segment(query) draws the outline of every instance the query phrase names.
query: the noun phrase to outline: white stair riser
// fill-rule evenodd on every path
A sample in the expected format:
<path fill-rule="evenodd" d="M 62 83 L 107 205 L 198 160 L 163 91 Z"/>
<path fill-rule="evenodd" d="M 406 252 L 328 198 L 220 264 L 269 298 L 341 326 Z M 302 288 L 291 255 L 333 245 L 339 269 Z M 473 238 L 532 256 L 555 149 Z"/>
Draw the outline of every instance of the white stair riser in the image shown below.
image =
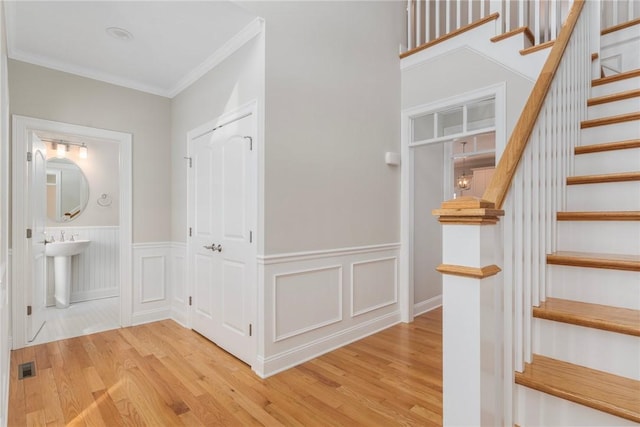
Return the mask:
<path fill-rule="evenodd" d="M 580 145 L 585 145 L 619 141 L 624 140 L 636 139 L 640 137 L 640 120 L 634 120 L 625 122 L 587 128 L 585 129 L 581 129 L 580 141 L 581 141 Z"/>
<path fill-rule="evenodd" d="M 556 426 L 583 426 L 587 427 L 604 426 L 637 426 L 637 423 L 560 398 L 522 386 L 516 384 L 515 388 L 517 407 L 514 423 L 522 427 L 541 426 L 549 427 Z"/>
<path fill-rule="evenodd" d="M 548 265 L 548 275 L 547 296 L 551 297 L 590 303 L 640 310 L 640 273 L 631 271 L 555 265 Z"/>
<path fill-rule="evenodd" d="M 566 207 L 560 210 L 573 211 L 615 211 L 640 210 L 640 181 L 573 185 L 567 186 L 567 200 Z"/>
<path fill-rule="evenodd" d="M 594 119 L 636 112 L 640 112 L 640 97 L 631 98 L 597 105 L 588 107 L 587 114 L 587 119 Z"/>
<path fill-rule="evenodd" d="M 622 92 L 635 89 L 640 89 L 640 77 L 634 77 L 592 87 L 591 92 L 591 97 L 597 97 L 602 96 L 609 95 Z"/>
<path fill-rule="evenodd" d="M 576 155 L 574 166 L 574 176 L 584 175 L 640 171 L 640 146 L 639 148 L 608 151 Z"/>
<path fill-rule="evenodd" d="M 640 221 L 558 221 L 558 230 L 557 251 L 571 251 L 601 253 L 640 255 Z"/>
<path fill-rule="evenodd" d="M 533 352 L 544 356 L 620 376 L 640 380 L 640 337 L 605 331 L 597 329 L 543 319 L 534 318 L 533 331 Z"/>

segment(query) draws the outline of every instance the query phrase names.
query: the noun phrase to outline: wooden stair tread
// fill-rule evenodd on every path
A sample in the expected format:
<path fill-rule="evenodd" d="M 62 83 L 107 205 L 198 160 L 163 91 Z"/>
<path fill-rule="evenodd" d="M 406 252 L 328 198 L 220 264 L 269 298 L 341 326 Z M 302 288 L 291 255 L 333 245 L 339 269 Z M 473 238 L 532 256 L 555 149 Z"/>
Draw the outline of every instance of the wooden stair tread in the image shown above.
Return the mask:
<path fill-rule="evenodd" d="M 567 323 L 635 336 L 640 336 L 640 310 L 609 306 L 555 298 L 547 298 L 547 301 L 541 303 L 539 307 L 533 307 L 533 317 Z"/>
<path fill-rule="evenodd" d="M 625 173 L 604 174 L 588 175 L 567 177 L 567 185 L 591 184 L 600 183 L 615 182 L 636 181 L 640 180 L 640 172 L 623 172 Z"/>
<path fill-rule="evenodd" d="M 575 147 L 575 155 L 617 150 L 626 149 L 640 148 L 640 139 L 634 139 L 632 140 L 619 141 L 596 144 L 580 146 Z"/>
<path fill-rule="evenodd" d="M 521 33 L 527 38 L 532 45 L 535 44 L 535 40 L 533 34 L 527 26 L 523 26 L 510 31 L 508 31 L 499 35 L 495 36 L 490 39 L 491 42 L 495 43 L 500 41 L 517 35 Z"/>
<path fill-rule="evenodd" d="M 585 211 L 581 212 L 557 212 L 557 220 L 562 221 L 640 221 L 640 211 Z"/>
<path fill-rule="evenodd" d="M 640 75 L 640 69 L 635 69 L 637 70 L 633 70 L 617 74 L 610 76 L 600 78 L 592 80 L 592 87 L 610 83 L 630 78 L 639 77 Z"/>
<path fill-rule="evenodd" d="M 602 126 L 620 123 L 631 121 L 640 120 L 640 112 L 635 112 L 613 116 L 587 120 L 581 122 L 581 129 L 585 129 L 593 127 Z"/>
<path fill-rule="evenodd" d="M 568 251 L 559 251 L 552 254 L 548 254 L 546 258 L 548 264 L 581 267 L 609 269 L 633 271 L 640 271 L 640 256 L 636 255 L 606 254 Z"/>
<path fill-rule="evenodd" d="M 635 90 L 631 90 L 603 96 L 591 98 L 587 100 L 587 105 L 590 106 L 598 105 L 637 97 L 640 97 L 640 89 Z"/>
<path fill-rule="evenodd" d="M 532 363 L 527 363 L 523 373 L 516 372 L 515 383 L 534 389 L 636 422 L 640 422 L 640 381 L 622 377 L 562 361 L 535 354 L 534 353 Z"/>
<path fill-rule="evenodd" d="M 555 40 L 552 40 L 542 43 L 523 49 L 519 51 L 520 55 L 526 55 L 545 49 L 552 47 L 555 42 Z"/>

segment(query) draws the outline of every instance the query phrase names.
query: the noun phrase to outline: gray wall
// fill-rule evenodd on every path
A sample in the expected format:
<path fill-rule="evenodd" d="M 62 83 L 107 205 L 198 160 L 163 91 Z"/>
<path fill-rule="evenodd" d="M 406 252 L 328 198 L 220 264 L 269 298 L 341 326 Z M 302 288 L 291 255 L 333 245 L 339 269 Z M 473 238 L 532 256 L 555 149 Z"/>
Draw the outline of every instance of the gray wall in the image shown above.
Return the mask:
<path fill-rule="evenodd" d="M 414 173 L 414 191 L 412 196 L 414 204 L 414 236 L 413 255 L 414 277 L 414 303 L 423 302 L 442 294 L 442 275 L 434 269 L 442 262 L 442 226 L 435 217 L 431 214 L 431 210 L 438 207 L 443 200 L 444 172 L 444 143 L 419 146 L 413 149 Z"/>
<path fill-rule="evenodd" d="M 185 241 L 187 226 L 187 162 L 183 159 L 187 154 L 187 132 L 205 123 L 215 119 L 224 113 L 253 100 L 259 101 L 263 98 L 264 88 L 264 37 L 260 35 L 247 43 L 230 57 L 171 100 L 171 119 L 172 135 L 171 139 L 172 165 L 172 241 Z"/>
<path fill-rule="evenodd" d="M 399 213 L 400 170 L 384 164 L 384 152 L 400 150 L 400 76 L 398 52 L 403 30 L 405 3 L 399 2 L 274 2 L 242 4 L 266 20 L 266 95 L 265 212 L 266 254 L 284 253 L 399 242 Z"/>
<path fill-rule="evenodd" d="M 529 95 L 534 83 L 511 70 L 466 48 L 461 48 L 402 71 L 402 110 L 420 105 L 434 102 L 500 83 L 506 82 L 506 134 L 507 140 L 515 124 Z M 434 270 L 442 261 L 442 237 L 441 226 L 431 215 L 431 210 L 439 207 L 443 197 L 443 160 L 442 143 L 428 148 L 415 148 L 415 179 L 416 185 L 414 221 L 414 302 L 419 303 L 441 294 L 442 277 Z M 424 179 L 431 180 L 432 185 L 424 185 Z"/>
<path fill-rule="evenodd" d="M 168 241 L 171 237 L 170 229 L 171 223 L 170 218 L 171 194 L 169 190 L 171 181 L 170 142 L 170 99 L 18 61 L 9 60 L 9 71 L 10 111 L 14 114 L 129 133 L 133 134 L 133 239 L 134 243 Z"/>

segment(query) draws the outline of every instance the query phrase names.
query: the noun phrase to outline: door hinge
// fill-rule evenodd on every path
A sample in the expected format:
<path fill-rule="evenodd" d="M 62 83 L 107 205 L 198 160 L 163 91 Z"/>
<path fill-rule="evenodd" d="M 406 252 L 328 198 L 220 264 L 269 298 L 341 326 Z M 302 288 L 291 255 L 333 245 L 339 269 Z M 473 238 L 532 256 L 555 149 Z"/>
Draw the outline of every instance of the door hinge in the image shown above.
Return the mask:
<path fill-rule="evenodd" d="M 248 139 L 249 139 L 250 143 L 250 151 L 254 150 L 253 149 L 253 138 L 250 136 L 246 136 L 243 138 Z"/>
<path fill-rule="evenodd" d="M 249 238 L 250 236 L 249 240 L 251 244 L 252 242 L 252 232 L 250 229 L 250 235 Z"/>
<path fill-rule="evenodd" d="M 192 158 L 190 157 L 186 157 L 186 156 L 183 158 L 188 160 L 188 167 L 191 168 L 192 168 Z"/>
<path fill-rule="evenodd" d="M 27 152 L 26 154 L 26 158 L 27 162 L 31 162 L 32 160 L 32 152 Z"/>
<path fill-rule="evenodd" d="M 252 324 L 249 324 L 249 336 L 252 336 Z"/>
<path fill-rule="evenodd" d="M 189 296 L 189 306 L 192 306 L 192 298 L 193 297 Z"/>
<path fill-rule="evenodd" d="M 31 228 L 27 228 L 26 231 L 26 238 L 28 239 L 32 238 L 32 230 Z"/>
<path fill-rule="evenodd" d="M 32 307 L 33 306 L 29 305 L 27 307 L 27 316 L 30 316 L 32 313 Z"/>
<path fill-rule="evenodd" d="M 189 237 L 192 237 L 192 227 L 189 227 Z"/>

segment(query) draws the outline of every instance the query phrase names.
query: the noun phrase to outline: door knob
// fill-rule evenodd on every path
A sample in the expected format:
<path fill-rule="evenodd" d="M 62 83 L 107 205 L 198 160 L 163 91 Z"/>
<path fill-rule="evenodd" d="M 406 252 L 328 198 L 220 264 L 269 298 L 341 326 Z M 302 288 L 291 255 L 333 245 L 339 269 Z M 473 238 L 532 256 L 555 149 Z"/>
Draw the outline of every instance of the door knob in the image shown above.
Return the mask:
<path fill-rule="evenodd" d="M 216 245 L 217 244 L 213 243 L 212 244 L 207 246 L 203 246 L 204 248 L 208 250 L 222 252 L 222 247 L 220 244 Z"/>

